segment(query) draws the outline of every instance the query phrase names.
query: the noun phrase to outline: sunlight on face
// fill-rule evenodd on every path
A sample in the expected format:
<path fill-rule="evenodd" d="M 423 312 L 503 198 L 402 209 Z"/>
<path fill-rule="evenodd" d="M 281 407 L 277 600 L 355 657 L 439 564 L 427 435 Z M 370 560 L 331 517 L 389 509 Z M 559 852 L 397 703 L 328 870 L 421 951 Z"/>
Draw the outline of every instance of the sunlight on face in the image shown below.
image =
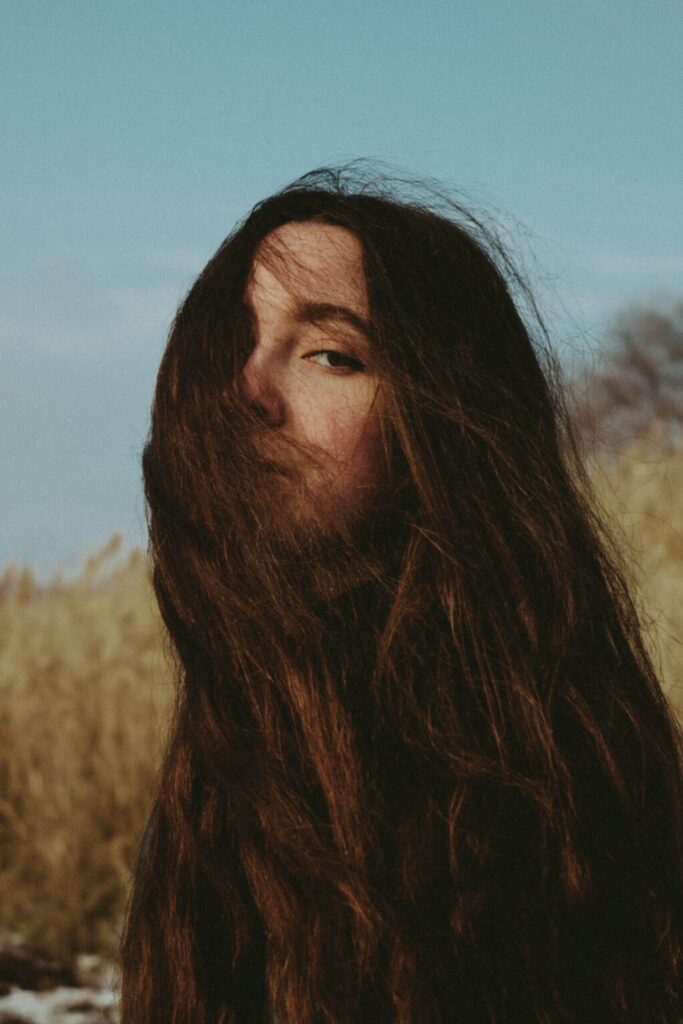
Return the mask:
<path fill-rule="evenodd" d="M 266 458 L 289 469 L 289 477 L 273 474 L 274 488 L 283 504 L 282 513 L 291 515 L 297 523 L 325 525 L 341 518 L 351 522 L 371 504 L 381 484 L 380 434 L 377 396 L 378 384 L 367 330 L 368 303 L 360 242 L 352 232 L 338 226 L 309 221 L 287 223 L 264 238 L 255 257 L 244 299 L 252 314 L 255 344 L 242 373 L 244 395 L 263 410 L 268 425 L 260 449 Z M 294 453 L 281 445 L 284 438 L 298 443 Z"/>

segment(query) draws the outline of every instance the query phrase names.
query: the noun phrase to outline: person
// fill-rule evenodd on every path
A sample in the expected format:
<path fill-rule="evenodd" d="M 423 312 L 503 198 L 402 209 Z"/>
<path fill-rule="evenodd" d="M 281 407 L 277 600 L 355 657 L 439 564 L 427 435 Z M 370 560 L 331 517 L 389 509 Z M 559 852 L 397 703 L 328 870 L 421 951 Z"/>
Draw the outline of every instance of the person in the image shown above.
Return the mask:
<path fill-rule="evenodd" d="M 681 732 L 650 660 L 623 567 L 591 492 L 561 373 L 529 290 L 493 231 L 443 189 L 360 172 L 354 164 L 311 171 L 256 205 L 211 258 L 177 313 L 160 366 L 143 463 L 155 595 L 174 653 L 178 688 L 175 713 L 130 899 L 120 955 L 122 1024 L 244 1024 L 275 1019 L 282 1024 L 672 1023 L 680 1016 L 683 919 Z"/>

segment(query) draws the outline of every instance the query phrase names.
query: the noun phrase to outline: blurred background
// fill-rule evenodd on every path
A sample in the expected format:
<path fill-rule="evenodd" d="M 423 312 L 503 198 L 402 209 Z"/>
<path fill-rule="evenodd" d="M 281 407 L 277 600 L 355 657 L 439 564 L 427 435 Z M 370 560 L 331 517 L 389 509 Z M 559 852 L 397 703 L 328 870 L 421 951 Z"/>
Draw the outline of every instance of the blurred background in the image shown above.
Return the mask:
<path fill-rule="evenodd" d="M 11 946 L 72 962 L 82 952 L 111 956 L 168 717 L 172 689 L 164 642 L 147 579 L 140 463 L 156 372 L 175 308 L 214 249 L 256 201 L 311 168 L 364 157 L 456 189 L 498 229 L 535 291 L 567 379 L 600 501 L 625 553 L 666 692 L 680 715 L 683 654 L 683 213 L 681 196 L 683 8 L 673 0 L 524 0 L 312 3 L 95 0 L 3 1 L 0 46 L 3 246 L 0 250 L 0 469 L 3 485 L 0 554 L 0 928 Z"/>

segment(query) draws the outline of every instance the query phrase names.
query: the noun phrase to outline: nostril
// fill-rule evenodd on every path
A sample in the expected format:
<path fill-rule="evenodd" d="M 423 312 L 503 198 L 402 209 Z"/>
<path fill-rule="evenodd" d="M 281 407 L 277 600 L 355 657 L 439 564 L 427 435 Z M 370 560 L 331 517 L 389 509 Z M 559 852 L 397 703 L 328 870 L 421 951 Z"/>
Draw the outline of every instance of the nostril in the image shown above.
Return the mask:
<path fill-rule="evenodd" d="M 261 389 L 257 390 L 246 391 L 244 396 L 249 406 L 260 421 L 272 428 L 282 426 L 285 420 L 283 403 L 280 398 L 269 390 Z"/>
<path fill-rule="evenodd" d="M 250 407 L 258 418 L 265 424 L 270 424 L 272 417 L 268 409 L 257 399 L 249 400 Z"/>

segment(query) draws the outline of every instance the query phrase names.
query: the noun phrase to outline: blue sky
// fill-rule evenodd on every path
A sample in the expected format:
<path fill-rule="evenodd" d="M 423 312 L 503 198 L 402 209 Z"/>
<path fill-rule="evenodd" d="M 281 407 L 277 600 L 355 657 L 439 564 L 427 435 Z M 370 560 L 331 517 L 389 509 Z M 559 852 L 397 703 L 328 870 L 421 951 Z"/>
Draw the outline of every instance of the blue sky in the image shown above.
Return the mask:
<path fill-rule="evenodd" d="M 139 464 L 155 376 L 171 317 L 188 286 L 230 228 L 257 200 L 312 167 L 365 156 L 464 189 L 476 205 L 498 215 L 551 320 L 557 347 L 568 364 L 597 345 L 616 310 L 631 302 L 667 302 L 683 292 L 683 121 L 683 7 L 678 0 L 474 0 L 266 2 L 159 2 L 155 0 L 3 0 L 0 48 L 1 209 L 4 241 L 0 255 L 0 424 L 3 491 L 0 562 L 31 563 L 44 579 L 58 563 L 68 571 L 120 529 L 128 546 L 146 543 Z"/>

